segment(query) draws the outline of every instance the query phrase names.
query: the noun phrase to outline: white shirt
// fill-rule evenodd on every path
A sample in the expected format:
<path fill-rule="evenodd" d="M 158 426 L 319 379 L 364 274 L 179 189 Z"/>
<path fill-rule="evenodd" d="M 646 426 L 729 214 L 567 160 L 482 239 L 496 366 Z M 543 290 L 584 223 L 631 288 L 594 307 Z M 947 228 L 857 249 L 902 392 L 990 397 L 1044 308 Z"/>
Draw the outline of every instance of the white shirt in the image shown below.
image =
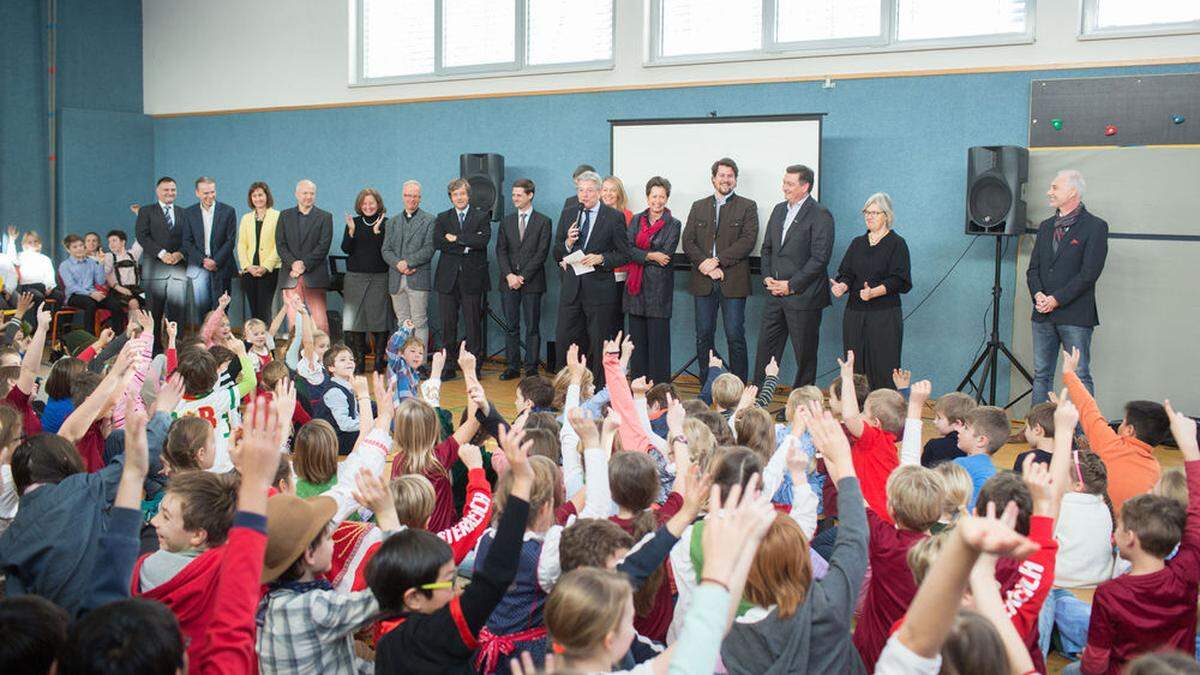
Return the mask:
<path fill-rule="evenodd" d="M 212 208 L 205 208 L 202 203 L 200 204 L 203 224 L 204 238 L 204 250 L 206 257 L 211 257 L 211 244 L 215 206 L 215 201 Z"/>
<path fill-rule="evenodd" d="M 786 235 L 793 221 L 806 201 L 810 198 L 807 194 L 806 196 L 793 205 L 788 205 L 784 221 L 782 226 L 781 239 L 781 243 L 786 240 Z"/>

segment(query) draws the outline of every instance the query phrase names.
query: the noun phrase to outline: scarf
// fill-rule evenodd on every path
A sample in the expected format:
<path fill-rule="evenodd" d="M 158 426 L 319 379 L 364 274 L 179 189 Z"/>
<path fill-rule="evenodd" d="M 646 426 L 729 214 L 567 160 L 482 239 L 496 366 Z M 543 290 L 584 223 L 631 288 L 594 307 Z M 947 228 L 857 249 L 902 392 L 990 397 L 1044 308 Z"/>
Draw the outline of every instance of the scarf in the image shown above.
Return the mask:
<path fill-rule="evenodd" d="M 653 237 L 664 227 L 671 217 L 668 209 L 664 209 L 663 213 L 657 221 L 652 224 L 649 221 L 648 210 L 638 215 L 638 221 L 639 225 L 634 244 L 639 249 L 649 251 Z M 626 289 L 630 296 L 640 295 L 644 271 L 644 264 L 638 263 L 631 263 L 628 267 L 628 276 L 626 280 Z"/>

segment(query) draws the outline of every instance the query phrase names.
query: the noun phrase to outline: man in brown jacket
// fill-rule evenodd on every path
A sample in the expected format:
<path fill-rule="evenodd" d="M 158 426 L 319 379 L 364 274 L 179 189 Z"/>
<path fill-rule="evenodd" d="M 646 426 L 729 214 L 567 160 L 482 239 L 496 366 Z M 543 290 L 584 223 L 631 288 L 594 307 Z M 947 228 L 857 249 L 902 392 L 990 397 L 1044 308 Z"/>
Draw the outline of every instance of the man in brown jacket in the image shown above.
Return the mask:
<path fill-rule="evenodd" d="M 714 195 L 700 199 L 692 204 L 682 237 L 683 249 L 693 265 L 689 286 L 695 300 L 697 362 L 701 373 L 705 372 L 714 342 L 718 309 L 722 314 L 728 349 L 727 363 L 731 371 L 745 382 L 748 374 L 748 355 L 745 337 L 745 313 L 746 301 L 751 292 L 749 257 L 757 240 L 758 216 L 756 201 L 734 194 L 739 170 L 731 158 L 722 158 L 713 163 L 711 170 Z"/>

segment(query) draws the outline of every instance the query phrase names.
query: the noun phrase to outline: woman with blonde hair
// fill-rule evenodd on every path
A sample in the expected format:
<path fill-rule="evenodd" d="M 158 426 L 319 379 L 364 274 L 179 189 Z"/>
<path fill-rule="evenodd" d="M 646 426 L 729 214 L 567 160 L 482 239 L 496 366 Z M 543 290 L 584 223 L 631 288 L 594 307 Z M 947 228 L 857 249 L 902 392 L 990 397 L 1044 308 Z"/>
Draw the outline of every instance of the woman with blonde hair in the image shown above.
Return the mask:
<path fill-rule="evenodd" d="M 900 367 L 903 335 L 903 318 L 900 296 L 912 288 L 909 250 L 905 240 L 893 230 L 894 214 L 891 198 L 885 193 L 874 193 L 866 201 L 861 211 L 868 231 L 853 239 L 844 255 L 836 277 L 830 280 L 832 295 L 837 298 L 850 294 L 843 320 L 843 351 L 854 351 L 855 372 L 867 375 L 871 389 L 894 388 L 891 377 L 893 370 Z"/>
<path fill-rule="evenodd" d="M 622 213 L 625 220 L 626 228 L 631 223 L 633 214 L 628 207 L 628 196 L 622 180 L 615 176 L 606 176 L 602 182 L 600 198 L 602 203 Z M 623 297 L 624 286 L 628 276 L 629 265 L 624 265 L 614 270 L 614 279 L 621 288 Z"/>

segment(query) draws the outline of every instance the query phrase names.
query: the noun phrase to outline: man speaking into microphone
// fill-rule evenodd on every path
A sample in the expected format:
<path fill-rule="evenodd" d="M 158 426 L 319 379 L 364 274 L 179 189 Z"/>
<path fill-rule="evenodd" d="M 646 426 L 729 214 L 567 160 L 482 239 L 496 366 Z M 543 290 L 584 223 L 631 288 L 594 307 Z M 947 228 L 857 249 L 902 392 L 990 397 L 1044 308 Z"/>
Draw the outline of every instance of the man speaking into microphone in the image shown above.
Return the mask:
<path fill-rule="evenodd" d="M 598 388 L 603 382 L 603 341 L 614 337 L 620 325 L 621 297 L 614 276 L 614 269 L 630 261 L 629 247 L 623 214 L 600 202 L 601 177 L 593 171 L 586 171 L 576 178 L 578 206 L 564 209 L 560 217 L 552 251 L 555 260 L 562 269 L 556 333 L 558 364 L 565 364 L 567 351 L 571 344 L 578 344 L 581 354 L 586 354 Z"/>

